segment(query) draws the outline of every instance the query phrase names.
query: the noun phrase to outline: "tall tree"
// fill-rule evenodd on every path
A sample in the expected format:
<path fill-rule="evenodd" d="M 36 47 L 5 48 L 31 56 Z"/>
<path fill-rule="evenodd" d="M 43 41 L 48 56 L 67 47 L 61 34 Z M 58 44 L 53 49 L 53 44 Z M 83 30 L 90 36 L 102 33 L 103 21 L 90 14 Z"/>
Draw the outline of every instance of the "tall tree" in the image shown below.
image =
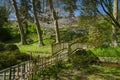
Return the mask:
<path fill-rule="evenodd" d="M 100 6 L 104 12 L 104 13 L 100 11 L 98 7 L 97 10 L 100 14 L 105 15 L 103 14 L 106 13 L 107 17 L 104 16 L 104 18 L 112 24 L 115 24 L 117 28 L 118 26 L 120 29 L 120 24 L 118 20 L 116 20 L 113 14 L 113 0 L 96 0 L 99 5 L 100 3 Z"/>
<path fill-rule="evenodd" d="M 52 12 L 53 16 L 54 23 L 56 35 L 56 43 L 60 43 L 60 35 L 58 23 L 58 18 L 55 10 L 53 5 L 53 1 L 52 0 L 48 0 L 49 2 L 50 8 Z"/>
<path fill-rule="evenodd" d="M 112 28 L 112 46 L 117 46 L 117 41 L 116 28 L 120 28 L 120 24 L 117 18 L 118 18 L 118 0 L 102 0 L 98 1 L 98 2 L 102 8 L 103 10 L 107 15 L 108 16 L 104 18 L 113 25 Z M 100 11 L 99 12 L 100 14 Z"/>
<path fill-rule="evenodd" d="M 20 11 L 19 9 L 20 13 L 21 17 L 22 15 L 22 24 L 26 25 L 25 26 L 25 32 L 28 33 L 28 20 L 32 19 L 31 18 L 31 14 L 30 13 L 32 5 L 31 7 L 31 1 L 29 0 L 20 0 L 20 4 L 21 2 L 20 7 Z"/>
<path fill-rule="evenodd" d="M 20 30 L 21 43 L 23 45 L 27 43 L 26 40 L 23 27 L 21 23 L 20 15 L 18 11 L 17 3 L 16 0 L 12 0 L 13 2 L 13 4 L 16 16 L 18 22 L 19 32 Z"/>
<path fill-rule="evenodd" d="M 3 26 L 6 21 L 7 23 L 8 17 L 9 15 L 7 10 L 4 6 L 0 6 L 0 13 L 1 11 L 0 16 L 0 27 L 2 27 Z"/>
<path fill-rule="evenodd" d="M 36 1 L 34 0 L 32 0 L 32 6 L 34 17 L 35 22 L 36 24 L 36 28 L 38 36 L 38 42 L 39 46 L 43 46 L 44 45 L 42 37 L 42 33 L 41 28 L 39 21 L 37 17 L 37 13 L 36 10 L 37 12 L 35 5 L 36 7 L 35 3 L 36 5 Z"/>
<path fill-rule="evenodd" d="M 113 15 L 116 21 L 118 21 L 118 0 L 114 0 L 113 9 Z M 115 24 L 113 24 L 112 29 L 113 36 L 112 43 L 113 46 L 117 46 L 117 41 L 116 28 L 117 28 Z M 113 23 L 114 23 L 114 22 L 113 21 Z"/>
<path fill-rule="evenodd" d="M 82 14 L 88 16 L 94 16 L 99 15 L 96 13 L 98 13 L 96 8 L 97 6 L 97 2 L 94 0 L 81 0 L 80 10 L 81 9 L 82 10 Z"/>
<path fill-rule="evenodd" d="M 65 12 L 66 11 L 70 12 L 69 13 L 69 17 L 74 17 L 74 12 L 77 8 L 77 4 L 76 6 L 77 0 L 62 0 L 62 2 L 64 5 Z"/>

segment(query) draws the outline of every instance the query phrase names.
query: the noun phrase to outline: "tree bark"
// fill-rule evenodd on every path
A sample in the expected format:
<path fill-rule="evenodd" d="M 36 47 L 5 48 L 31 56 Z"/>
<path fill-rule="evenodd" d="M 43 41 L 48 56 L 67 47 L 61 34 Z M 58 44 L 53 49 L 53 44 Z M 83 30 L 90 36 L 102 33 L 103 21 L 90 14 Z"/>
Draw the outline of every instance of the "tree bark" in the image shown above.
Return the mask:
<path fill-rule="evenodd" d="M 117 39 L 116 30 L 116 26 L 114 22 L 113 21 L 114 25 L 112 25 L 112 46 L 115 46 L 113 47 L 117 46 Z M 114 0 L 114 1 L 113 5 L 114 3 L 113 8 L 113 15 L 117 22 L 118 20 L 118 0 Z"/>
<path fill-rule="evenodd" d="M 33 10 L 34 18 L 36 24 L 36 28 L 38 36 L 38 44 L 39 46 L 43 46 L 44 45 L 42 37 L 42 33 L 40 24 L 38 20 L 37 15 L 35 4 L 35 0 L 32 0 L 32 6 Z"/>
<path fill-rule="evenodd" d="M 50 9 L 51 9 L 53 16 L 54 24 L 56 35 L 56 43 L 60 43 L 60 34 L 59 30 L 58 21 L 56 13 L 54 9 L 52 0 L 49 0 Z"/>
<path fill-rule="evenodd" d="M 25 36 L 23 27 L 21 23 L 21 18 L 20 20 L 18 9 L 17 5 L 16 0 L 13 0 L 13 4 L 16 16 L 18 22 L 19 32 L 20 30 L 21 43 L 22 45 L 27 44 Z"/>

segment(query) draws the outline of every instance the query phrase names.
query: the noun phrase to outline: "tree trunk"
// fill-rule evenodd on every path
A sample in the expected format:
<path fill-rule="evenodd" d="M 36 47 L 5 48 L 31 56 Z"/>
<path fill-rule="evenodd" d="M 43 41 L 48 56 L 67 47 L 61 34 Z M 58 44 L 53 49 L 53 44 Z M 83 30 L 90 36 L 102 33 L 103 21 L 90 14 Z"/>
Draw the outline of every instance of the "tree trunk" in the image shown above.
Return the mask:
<path fill-rule="evenodd" d="M 19 32 L 20 30 L 21 43 L 23 45 L 27 43 L 26 40 L 23 27 L 21 23 L 21 21 L 19 15 L 18 9 L 17 5 L 16 0 L 13 0 L 13 4 L 16 16 L 18 22 Z"/>
<path fill-rule="evenodd" d="M 42 34 L 39 21 L 38 21 L 36 9 L 35 4 L 35 0 L 32 0 L 32 6 L 33 10 L 34 18 L 36 24 L 36 28 L 38 36 L 38 42 L 39 46 L 43 46 L 44 44 L 42 38 Z"/>
<path fill-rule="evenodd" d="M 55 10 L 54 9 L 52 0 L 49 0 L 50 9 L 51 9 L 53 16 L 54 23 L 56 35 L 56 43 L 60 43 L 60 34 L 59 30 L 58 21 Z"/>
<path fill-rule="evenodd" d="M 116 26 L 114 22 L 113 21 L 114 25 L 112 25 L 112 46 L 115 46 L 113 47 L 117 46 L 117 39 L 116 30 Z M 113 11 L 113 15 L 117 22 L 118 18 L 118 0 L 114 0 Z"/>

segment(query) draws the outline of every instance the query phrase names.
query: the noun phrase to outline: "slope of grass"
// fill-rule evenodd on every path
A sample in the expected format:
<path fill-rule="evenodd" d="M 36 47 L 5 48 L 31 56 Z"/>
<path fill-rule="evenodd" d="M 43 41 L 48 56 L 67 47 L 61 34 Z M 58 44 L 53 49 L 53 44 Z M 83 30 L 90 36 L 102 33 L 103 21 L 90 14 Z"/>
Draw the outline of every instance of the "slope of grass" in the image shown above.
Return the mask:
<path fill-rule="evenodd" d="M 44 72 L 38 73 L 38 74 L 33 77 L 37 78 L 32 80 L 35 80 L 44 79 L 46 75 L 49 79 L 50 76 L 50 80 L 56 80 L 56 76 L 52 75 L 48 75 L 50 73 L 53 74 L 54 74 L 54 72 L 59 70 L 59 72 L 56 72 L 57 76 L 58 74 L 57 79 L 62 80 L 120 80 L 120 67 L 111 66 L 111 65 L 106 66 L 102 65 L 93 65 L 86 67 L 80 68 L 79 70 L 74 67 L 74 69 L 71 65 L 71 67 L 65 67 L 65 65 L 66 65 L 68 64 L 64 64 L 63 63 L 64 67 L 61 68 L 60 66 L 56 66 L 54 69 L 54 67 L 46 68 L 44 71 Z M 42 77 L 40 76 L 44 73 L 45 72 L 48 73 L 48 74 L 46 74 Z M 54 70 L 51 70 L 52 69 Z"/>
<path fill-rule="evenodd" d="M 120 47 L 109 47 L 103 48 L 102 47 L 98 48 L 90 49 L 95 55 L 105 57 L 120 57 Z"/>
<path fill-rule="evenodd" d="M 38 46 L 37 44 L 32 44 L 30 45 L 18 45 L 20 51 L 23 52 L 28 53 L 33 52 L 32 56 L 33 55 L 40 55 L 41 54 L 46 55 L 50 55 L 51 51 L 51 46 L 49 45 L 47 45 L 39 47 Z"/>

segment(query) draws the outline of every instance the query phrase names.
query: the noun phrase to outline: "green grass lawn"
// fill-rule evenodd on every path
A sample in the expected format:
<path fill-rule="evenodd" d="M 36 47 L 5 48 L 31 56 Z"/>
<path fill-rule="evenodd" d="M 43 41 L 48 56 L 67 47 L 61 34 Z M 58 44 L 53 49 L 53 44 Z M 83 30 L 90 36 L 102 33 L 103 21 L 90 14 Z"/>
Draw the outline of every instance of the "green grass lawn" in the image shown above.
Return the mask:
<path fill-rule="evenodd" d="M 39 47 L 38 46 L 37 44 L 33 44 L 29 45 L 18 45 L 20 51 L 26 53 L 34 52 L 31 54 L 35 56 L 38 55 L 50 55 L 51 53 L 51 45 L 47 45 Z"/>
<path fill-rule="evenodd" d="M 90 49 L 95 55 L 103 57 L 120 57 L 120 47 L 119 46 L 117 47 L 111 47 L 101 48 L 103 47 L 99 48 L 96 48 Z"/>
<path fill-rule="evenodd" d="M 68 67 L 70 68 L 61 69 L 60 72 L 57 73 L 58 77 L 59 80 L 120 80 L 120 66 L 118 67 L 116 67 L 112 65 L 104 66 L 106 65 L 91 65 L 91 66 L 80 68 L 79 70 L 75 68 L 72 68 Z M 39 77 L 36 79 L 32 79 L 35 80 L 40 80 L 41 78 L 41 80 L 45 77 Z M 50 80 L 57 80 L 51 76 Z M 38 75 L 40 76 L 39 73 Z M 46 75 L 47 77 L 47 74 Z"/>
<path fill-rule="evenodd" d="M 115 67 L 111 65 L 105 66 L 101 65 L 103 66 L 98 65 L 94 65 L 93 68 L 95 68 L 90 71 L 93 72 L 87 75 L 88 80 L 120 80 L 120 65 L 119 67 Z M 92 71 L 93 70 L 95 71 Z"/>

